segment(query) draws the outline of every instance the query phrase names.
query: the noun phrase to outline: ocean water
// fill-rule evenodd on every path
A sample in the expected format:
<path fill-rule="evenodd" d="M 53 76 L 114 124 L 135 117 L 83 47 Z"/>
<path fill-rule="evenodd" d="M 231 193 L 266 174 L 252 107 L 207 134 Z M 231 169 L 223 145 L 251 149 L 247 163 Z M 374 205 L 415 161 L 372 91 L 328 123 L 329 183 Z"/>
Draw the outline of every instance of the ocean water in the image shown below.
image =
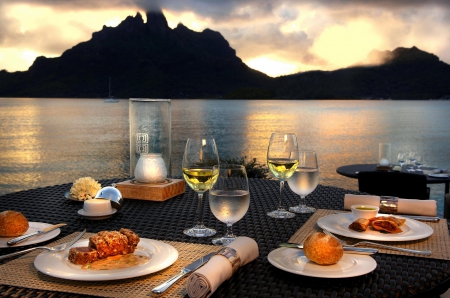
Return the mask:
<path fill-rule="evenodd" d="M 241 157 L 256 158 L 258 162 L 265 164 L 267 147 L 271 132 L 278 131 L 297 133 L 300 149 L 316 149 L 319 161 L 321 184 L 357 190 L 357 180 L 344 177 L 336 173 L 336 168 L 343 165 L 359 163 L 376 163 L 378 155 L 378 144 L 382 142 L 392 143 L 392 158 L 395 162 L 398 151 L 415 151 L 425 155 L 425 165 L 450 169 L 450 101 L 424 101 L 330 100 L 172 100 L 171 108 L 172 122 L 172 175 L 180 175 L 182 154 L 187 137 L 214 136 L 221 157 Z M 99 180 L 117 177 L 129 178 L 129 145 L 128 100 L 121 99 L 118 103 L 106 103 L 99 99 L 0 98 L 0 195 L 32 188 L 72 182 L 78 178 L 88 176 Z M 444 191 L 444 184 L 431 185 L 431 197 L 438 201 L 438 211 L 442 214 Z"/>

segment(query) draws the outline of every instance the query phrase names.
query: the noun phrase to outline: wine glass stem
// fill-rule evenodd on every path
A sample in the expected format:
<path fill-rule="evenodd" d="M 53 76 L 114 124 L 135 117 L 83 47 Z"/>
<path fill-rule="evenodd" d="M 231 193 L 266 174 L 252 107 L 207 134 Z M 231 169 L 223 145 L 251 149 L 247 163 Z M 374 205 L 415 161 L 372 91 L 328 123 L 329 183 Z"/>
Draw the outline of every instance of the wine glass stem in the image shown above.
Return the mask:
<path fill-rule="evenodd" d="M 305 197 L 307 196 L 300 196 L 300 205 L 301 207 L 305 207 L 306 206 L 305 201 Z"/>
<path fill-rule="evenodd" d="M 228 223 L 227 224 L 227 230 L 225 238 L 226 237 L 230 238 L 234 237 L 234 236 L 232 232 L 232 224 Z"/>
<path fill-rule="evenodd" d="M 284 181 L 282 181 L 284 180 L 280 181 L 280 192 L 279 205 L 279 209 L 283 209 L 282 200 L 283 202 L 283 195 L 284 185 Z"/>
<path fill-rule="evenodd" d="M 198 217 L 197 222 L 198 226 L 202 226 L 203 224 L 202 219 L 203 221 L 203 193 L 198 193 Z"/>

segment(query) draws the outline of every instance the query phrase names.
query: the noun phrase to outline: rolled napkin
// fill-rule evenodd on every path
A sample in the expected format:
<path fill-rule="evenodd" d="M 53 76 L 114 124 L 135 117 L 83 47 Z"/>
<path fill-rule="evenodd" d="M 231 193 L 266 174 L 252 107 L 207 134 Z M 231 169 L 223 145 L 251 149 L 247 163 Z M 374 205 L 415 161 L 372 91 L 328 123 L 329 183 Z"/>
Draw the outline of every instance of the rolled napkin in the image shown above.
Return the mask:
<path fill-rule="evenodd" d="M 430 216 L 436 216 L 437 210 L 437 205 L 435 200 L 425 200 L 405 199 L 397 198 L 397 211 L 392 213 L 415 215 Z M 360 204 L 364 204 L 371 205 L 380 206 L 380 197 L 378 196 L 360 195 L 346 194 L 344 198 L 344 210 L 350 210 L 351 205 Z"/>
<path fill-rule="evenodd" d="M 214 256 L 204 265 L 190 275 L 187 282 L 187 292 L 190 298 L 199 298 L 210 297 L 223 282 L 231 277 L 235 270 L 241 266 L 243 266 L 257 258 L 259 255 L 259 251 L 257 243 L 253 239 L 246 237 L 237 237 L 234 241 L 227 246 L 222 248 L 219 252 L 223 252 L 223 254 L 219 254 Z"/>

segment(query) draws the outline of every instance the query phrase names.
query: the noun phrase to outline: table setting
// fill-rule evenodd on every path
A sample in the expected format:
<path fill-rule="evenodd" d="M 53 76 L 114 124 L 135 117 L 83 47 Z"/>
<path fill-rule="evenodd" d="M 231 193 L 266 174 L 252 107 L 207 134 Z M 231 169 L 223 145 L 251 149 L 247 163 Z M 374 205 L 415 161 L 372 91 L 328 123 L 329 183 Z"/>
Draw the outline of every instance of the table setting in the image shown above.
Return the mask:
<path fill-rule="evenodd" d="M 426 293 L 441 293 L 450 283 L 450 255 L 446 249 L 450 244 L 446 219 L 422 221 L 395 213 L 418 209 L 409 207 L 411 202 L 391 198 L 388 202 L 395 205 L 395 212 L 382 213 L 386 198 L 365 195 L 355 191 L 318 184 L 319 168 L 315 152 L 311 150 L 299 150 L 295 134 L 272 134 L 267 155 L 270 171 L 277 179 L 249 179 L 243 166 L 222 164 L 213 138 L 187 139 L 182 165 L 183 178 L 186 184 L 183 194 L 170 194 L 163 200 L 155 200 L 123 197 L 117 184 L 131 180 L 131 186 L 149 182 L 147 189 L 165 182 L 168 175 L 153 181 L 151 172 L 158 176 L 162 171 L 149 172 L 149 168 L 140 173 L 151 181 L 116 179 L 95 181 L 107 187 L 99 188 L 96 194 L 88 193 L 76 184 L 84 181 L 6 195 L 0 198 L 0 210 L 20 210 L 31 222 L 63 222 L 67 224 L 38 237 L 43 241 L 28 244 L 30 251 L 20 256 L 10 254 L 21 253 L 25 247 L 0 247 L 0 289 L 15 290 L 59 292 L 110 297 L 208 297 L 296 295 L 300 293 L 325 293 L 339 297 L 358 291 L 362 295 L 395 292 L 399 297 Z M 348 228 L 358 218 L 354 218 L 350 207 L 362 204 L 375 206 L 377 216 L 390 215 L 404 220 L 401 232 L 389 234 L 369 230 L 363 233 Z M 144 261 L 136 265 L 100 270 L 90 268 L 97 262 L 125 258 L 128 254 Z M 426 214 L 417 211 L 411 215 L 432 217 L 436 215 L 436 205 L 423 205 Z M 42 200 L 47 208 L 46 212 L 35 212 L 35 206 L 29 201 L 31 197 Z M 394 255 L 400 267 L 387 270 Z M 328 263 L 321 263 L 321 258 L 334 255 L 338 256 Z M 330 249 L 334 253 L 321 252 L 320 258 L 315 257 L 319 248 Z M 69 200 L 66 193 L 68 188 L 77 188 L 77 196 L 71 191 Z M 85 255 L 95 255 L 95 261 L 91 262 L 83 259 Z M 158 157 L 160 166 L 165 167 L 166 156 Z M 60 233 L 50 238 L 43 238 L 58 229 Z M 367 245 L 359 247 L 359 241 L 365 241 Z M 396 283 L 389 279 L 397 275 Z M 138 237 L 132 239 L 128 231 Z"/>

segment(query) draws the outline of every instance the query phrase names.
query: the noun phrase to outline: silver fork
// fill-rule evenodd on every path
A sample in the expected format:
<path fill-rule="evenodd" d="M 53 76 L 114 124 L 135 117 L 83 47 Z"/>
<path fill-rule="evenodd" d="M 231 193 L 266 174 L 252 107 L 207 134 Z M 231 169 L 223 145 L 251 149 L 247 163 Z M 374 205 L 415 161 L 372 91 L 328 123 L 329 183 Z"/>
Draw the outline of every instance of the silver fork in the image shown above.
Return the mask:
<path fill-rule="evenodd" d="M 324 228 L 323 230 L 324 233 L 331 236 L 335 238 L 341 242 L 343 246 L 351 247 L 355 247 L 361 245 L 369 245 L 378 247 L 383 248 L 400 251 L 424 255 L 431 255 L 432 252 L 428 250 L 416 250 L 403 248 L 387 245 L 382 244 L 368 241 L 361 241 L 352 245 L 348 244 L 344 241 L 340 239 Z"/>
<path fill-rule="evenodd" d="M 76 238 L 69 242 L 54 247 L 42 246 L 35 247 L 27 249 L 13 253 L 1 256 L 0 255 L 0 260 L 3 259 L 15 256 L 33 251 L 38 249 L 42 249 L 54 252 L 59 252 L 64 250 L 70 247 L 74 244 L 85 234 L 86 230 L 86 229 L 80 233 Z"/>

